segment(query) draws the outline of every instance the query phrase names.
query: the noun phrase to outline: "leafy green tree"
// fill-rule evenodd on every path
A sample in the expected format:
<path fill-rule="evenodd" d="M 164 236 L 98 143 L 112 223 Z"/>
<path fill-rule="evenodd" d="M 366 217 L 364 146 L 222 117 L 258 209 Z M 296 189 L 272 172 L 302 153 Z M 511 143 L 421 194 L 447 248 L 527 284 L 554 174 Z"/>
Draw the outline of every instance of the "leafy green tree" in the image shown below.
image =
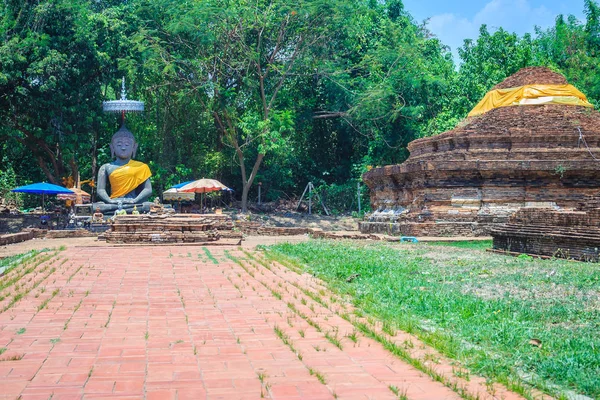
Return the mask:
<path fill-rule="evenodd" d="M 49 180 L 57 184 L 69 171 L 77 176 L 77 157 L 80 152 L 89 153 L 89 127 L 98 116 L 100 105 L 100 72 L 104 61 L 102 55 L 97 52 L 91 32 L 91 21 L 86 2 L 57 0 L 49 2 L 28 1 L 20 2 L 5 2 L 1 4 L 0 39 L 0 117 L 2 121 L 1 136 L 14 139 L 28 148 Z"/>
<path fill-rule="evenodd" d="M 22 197 L 20 193 L 12 193 L 11 190 L 18 186 L 17 183 L 17 178 L 15 172 L 12 167 L 10 167 L 4 170 L 0 170 L 0 201 L 7 205 L 11 204 L 19 208 L 22 207 L 23 202 Z"/>
<path fill-rule="evenodd" d="M 248 194 L 265 156 L 269 153 L 282 151 L 288 137 L 294 130 L 293 75 L 301 72 L 306 63 L 314 62 L 315 47 L 327 40 L 324 30 L 332 10 L 330 2 L 317 0 L 307 1 L 261 1 L 257 2 L 220 0 L 189 3 L 167 0 L 145 4 L 148 15 L 159 15 L 157 24 L 143 29 L 139 35 L 140 51 L 153 51 L 151 62 L 162 68 L 162 72 L 175 81 L 185 82 L 185 91 L 210 112 L 219 136 L 219 142 L 233 148 L 239 164 L 242 181 L 242 209 L 246 211 Z M 255 156 L 250 161 L 247 156 L 254 152 Z"/>
<path fill-rule="evenodd" d="M 586 94 L 591 102 L 597 106 L 600 105 L 600 61 L 598 57 L 600 53 L 600 8 L 596 2 L 591 0 L 584 0 L 584 12 L 586 16 L 585 24 L 571 15 L 565 18 L 562 14 L 558 16 L 554 26 L 546 30 L 537 29 L 535 39 L 533 43 L 535 60 L 536 64 L 551 66 L 565 75 L 569 82 L 576 86 Z"/>
<path fill-rule="evenodd" d="M 406 144 L 415 138 L 429 134 L 431 128 L 427 122 L 443 110 L 452 76 L 456 73 L 448 50 L 422 26 L 416 24 L 398 1 L 356 3 L 344 24 L 338 27 L 332 36 L 331 59 L 320 71 L 323 95 L 318 98 L 316 118 L 330 120 L 324 129 L 336 129 L 335 139 L 344 143 L 343 149 L 350 149 L 351 154 L 340 157 L 352 161 L 343 168 L 349 173 L 352 169 L 352 164 L 377 165 L 402 162 L 407 156 Z"/>
<path fill-rule="evenodd" d="M 517 34 L 508 32 L 501 28 L 492 33 L 489 32 L 486 25 L 482 25 L 479 32 L 479 36 L 476 41 L 469 39 L 465 40 L 464 45 L 457 50 L 462 61 L 455 84 L 454 100 L 452 107 L 459 111 L 459 115 L 461 119 L 475 106 L 492 87 L 520 69 L 534 64 L 532 52 L 532 39 L 529 33 L 520 38 Z"/>

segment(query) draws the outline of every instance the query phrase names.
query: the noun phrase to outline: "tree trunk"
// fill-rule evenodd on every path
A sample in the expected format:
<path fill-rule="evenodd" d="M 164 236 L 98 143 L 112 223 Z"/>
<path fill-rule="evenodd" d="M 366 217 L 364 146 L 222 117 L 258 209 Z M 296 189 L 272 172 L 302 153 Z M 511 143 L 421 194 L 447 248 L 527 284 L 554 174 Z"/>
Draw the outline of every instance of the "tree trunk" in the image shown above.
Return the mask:
<path fill-rule="evenodd" d="M 59 184 L 57 180 L 53 174 L 52 174 L 47 165 L 41 156 L 38 155 L 36 158 L 40 167 L 50 182 L 51 183 L 55 184 Z"/>
<path fill-rule="evenodd" d="M 251 186 L 252 185 L 247 182 L 244 182 L 243 186 L 242 197 L 242 212 L 245 213 L 247 212 L 248 196 L 249 190 Z"/>
<path fill-rule="evenodd" d="M 251 173 L 247 181 L 244 178 L 243 182 L 242 203 L 242 212 L 247 212 L 247 201 L 249 190 L 251 187 L 257 174 L 259 168 L 265 155 L 260 153 L 259 153 L 255 162 Z M 245 168 L 243 171 L 243 175 L 245 178 Z"/>

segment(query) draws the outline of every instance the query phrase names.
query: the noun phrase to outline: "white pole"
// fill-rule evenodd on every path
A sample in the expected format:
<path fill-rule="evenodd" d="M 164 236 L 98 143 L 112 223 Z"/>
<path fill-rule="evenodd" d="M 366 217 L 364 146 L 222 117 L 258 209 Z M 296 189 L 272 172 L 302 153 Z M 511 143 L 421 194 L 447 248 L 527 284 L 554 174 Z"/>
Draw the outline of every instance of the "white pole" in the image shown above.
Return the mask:
<path fill-rule="evenodd" d="M 261 205 L 261 188 L 262 184 L 260 183 L 258 183 L 258 204 Z"/>
<path fill-rule="evenodd" d="M 312 201 L 312 186 L 313 188 L 312 182 L 309 182 L 309 215 L 311 215 Z"/>
<path fill-rule="evenodd" d="M 357 182 L 357 190 L 358 208 L 358 212 L 360 215 L 361 211 L 361 204 L 360 187 L 360 182 Z"/>

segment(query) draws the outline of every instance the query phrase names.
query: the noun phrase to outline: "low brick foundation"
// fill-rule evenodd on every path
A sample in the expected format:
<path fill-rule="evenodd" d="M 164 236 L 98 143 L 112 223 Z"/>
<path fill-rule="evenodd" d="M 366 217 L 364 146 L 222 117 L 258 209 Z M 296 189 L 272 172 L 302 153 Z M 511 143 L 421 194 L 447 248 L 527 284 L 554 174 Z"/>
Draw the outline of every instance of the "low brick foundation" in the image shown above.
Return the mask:
<path fill-rule="evenodd" d="M 98 235 L 85 229 L 75 229 L 73 230 L 48 230 L 45 237 L 49 239 L 65 238 L 88 237 L 94 237 Z"/>
<path fill-rule="evenodd" d="M 373 234 L 353 233 L 346 233 L 336 232 L 324 231 L 320 229 L 312 229 L 310 233 L 313 238 L 324 239 L 340 239 L 363 240 L 382 240 L 379 236 Z"/>
<path fill-rule="evenodd" d="M 497 250 L 578 260 L 598 262 L 600 253 L 600 209 L 589 211 L 563 211 L 532 209 L 522 209 L 511 218 L 507 224 L 500 225 L 490 230 L 493 237 L 493 248 Z"/>
<path fill-rule="evenodd" d="M 143 215 L 135 215 L 119 216 L 111 225 L 109 231 L 104 234 L 107 243 L 137 243 L 156 244 L 179 243 L 199 243 L 216 242 L 223 238 L 242 240 L 242 232 L 235 232 L 231 217 L 226 215 L 192 214 L 178 214 L 167 216 Z"/>
<path fill-rule="evenodd" d="M 266 226 L 258 222 L 236 221 L 234 223 L 235 228 L 247 235 L 276 236 L 289 236 L 306 234 L 311 232 L 311 228 L 299 227 L 288 227 Z"/>
<path fill-rule="evenodd" d="M 394 236 L 430 236 L 434 237 L 455 236 L 475 237 L 476 236 L 487 236 L 489 231 L 489 225 L 483 224 L 476 222 L 392 222 L 359 222 L 359 229 L 362 233 L 383 234 Z"/>
<path fill-rule="evenodd" d="M 34 233 L 30 231 L 24 231 L 26 232 L 21 232 L 13 234 L 4 235 L 0 235 L 0 245 L 4 245 L 11 244 L 33 239 L 34 237 Z"/>

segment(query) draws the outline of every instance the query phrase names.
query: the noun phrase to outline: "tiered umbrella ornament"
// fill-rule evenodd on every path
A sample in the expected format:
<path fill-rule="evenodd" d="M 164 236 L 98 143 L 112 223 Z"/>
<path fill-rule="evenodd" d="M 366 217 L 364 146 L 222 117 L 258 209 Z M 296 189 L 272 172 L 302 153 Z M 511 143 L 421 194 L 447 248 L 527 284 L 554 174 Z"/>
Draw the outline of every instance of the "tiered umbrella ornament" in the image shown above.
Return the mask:
<path fill-rule="evenodd" d="M 125 89 L 125 79 L 123 76 L 122 81 L 121 99 L 117 100 L 107 101 L 103 102 L 103 110 L 106 112 L 121 113 L 122 117 L 123 124 L 125 120 L 125 114 L 128 112 L 140 112 L 144 111 L 144 102 L 132 100 L 127 100 L 127 93 Z"/>

